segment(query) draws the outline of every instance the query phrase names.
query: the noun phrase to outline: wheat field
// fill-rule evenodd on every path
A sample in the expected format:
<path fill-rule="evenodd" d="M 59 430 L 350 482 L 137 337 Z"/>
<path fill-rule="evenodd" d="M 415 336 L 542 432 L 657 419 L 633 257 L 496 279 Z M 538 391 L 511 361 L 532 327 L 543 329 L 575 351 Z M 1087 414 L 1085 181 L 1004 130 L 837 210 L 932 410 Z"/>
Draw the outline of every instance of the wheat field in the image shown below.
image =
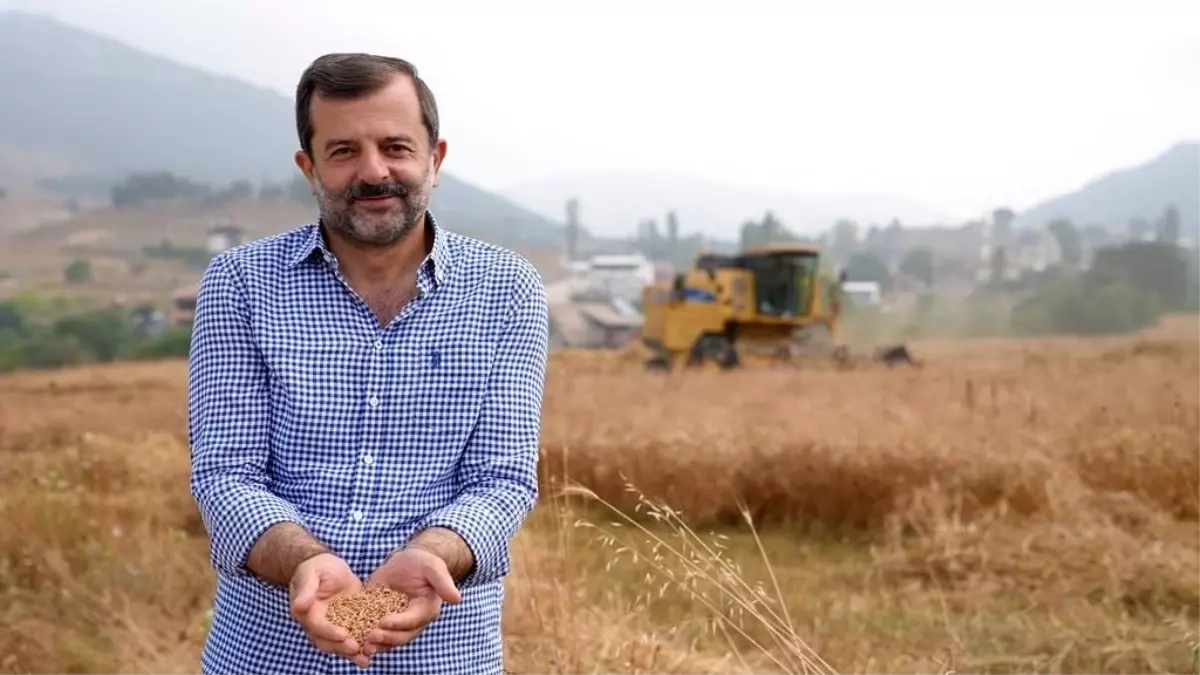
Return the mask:
<path fill-rule="evenodd" d="M 515 673 L 946 672 L 1197 672 L 1200 590 L 1200 342 L 1195 318 L 1179 318 L 1148 334 L 1122 339 L 967 342 L 916 345 L 923 369 L 763 369 L 666 377 L 643 373 L 619 354 L 561 353 L 552 357 L 543 422 L 542 501 L 515 542 L 504 617 L 509 670 Z M 196 673 L 213 585 L 204 530 L 187 489 L 185 364 L 168 362 L 93 367 L 0 377 L 0 673 Z"/>

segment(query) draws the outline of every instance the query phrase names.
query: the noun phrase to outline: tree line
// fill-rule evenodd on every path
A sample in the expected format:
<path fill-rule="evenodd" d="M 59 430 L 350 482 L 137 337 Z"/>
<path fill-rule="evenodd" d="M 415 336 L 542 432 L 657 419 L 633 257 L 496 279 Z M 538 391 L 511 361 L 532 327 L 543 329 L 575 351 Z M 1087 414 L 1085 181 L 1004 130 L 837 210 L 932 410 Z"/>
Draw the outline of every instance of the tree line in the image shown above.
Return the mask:
<path fill-rule="evenodd" d="M 186 356 L 190 343 L 190 329 L 185 326 L 154 327 L 151 307 L 133 308 L 108 307 L 80 312 L 55 312 L 30 301 L 9 300 L 0 302 L 0 373 L 24 369 L 51 368 L 83 364 Z"/>

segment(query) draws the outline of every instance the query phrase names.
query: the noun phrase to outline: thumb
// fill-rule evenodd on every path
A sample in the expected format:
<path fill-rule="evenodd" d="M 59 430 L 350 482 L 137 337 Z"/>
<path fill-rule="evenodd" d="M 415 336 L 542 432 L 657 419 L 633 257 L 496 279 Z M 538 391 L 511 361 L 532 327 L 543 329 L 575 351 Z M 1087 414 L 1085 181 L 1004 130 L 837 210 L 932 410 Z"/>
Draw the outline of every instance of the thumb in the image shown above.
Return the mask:
<path fill-rule="evenodd" d="M 432 569 L 428 570 L 426 576 L 427 580 L 443 601 L 453 604 L 458 604 L 461 600 L 461 595 L 452 578 L 444 566 L 439 566 Z"/>
<path fill-rule="evenodd" d="M 293 610 L 299 613 L 306 613 L 311 609 L 316 599 L 316 595 L 318 588 L 318 576 L 315 571 L 305 570 L 297 579 L 295 587 L 295 597 L 292 604 Z"/>

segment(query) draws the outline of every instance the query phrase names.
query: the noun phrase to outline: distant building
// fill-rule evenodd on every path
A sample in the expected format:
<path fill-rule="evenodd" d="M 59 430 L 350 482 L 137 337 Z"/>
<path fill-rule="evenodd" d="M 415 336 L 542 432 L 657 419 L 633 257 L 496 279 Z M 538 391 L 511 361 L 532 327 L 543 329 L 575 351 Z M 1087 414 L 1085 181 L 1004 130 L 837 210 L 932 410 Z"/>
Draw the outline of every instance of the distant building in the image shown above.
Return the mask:
<path fill-rule="evenodd" d="M 559 302 L 550 304 L 550 324 L 551 346 L 555 348 L 580 348 L 589 349 L 622 347 L 637 336 L 642 324 L 642 316 L 637 310 L 621 299 L 610 301 L 581 301 Z"/>
<path fill-rule="evenodd" d="M 646 286 L 656 282 L 656 266 L 643 255 L 596 255 L 588 260 L 586 268 L 581 268 L 579 274 L 580 290 L 587 295 L 621 298 L 635 302 L 639 301 Z"/>
<path fill-rule="evenodd" d="M 245 232 L 243 228 L 231 222 L 226 221 L 211 225 L 208 230 L 208 249 L 211 254 L 215 255 L 235 246 L 240 245 L 243 241 Z"/>
<path fill-rule="evenodd" d="M 188 325 L 192 323 L 196 306 L 196 300 L 199 288 L 198 283 L 178 288 L 171 296 L 171 305 L 169 315 L 169 322 L 173 325 Z"/>
<path fill-rule="evenodd" d="M 1062 260 L 1062 251 L 1057 239 L 1048 228 L 1042 227 L 1019 231 L 1012 237 L 1011 251 L 1006 251 L 1006 265 L 1017 274 L 1030 271 L 1039 273 Z"/>

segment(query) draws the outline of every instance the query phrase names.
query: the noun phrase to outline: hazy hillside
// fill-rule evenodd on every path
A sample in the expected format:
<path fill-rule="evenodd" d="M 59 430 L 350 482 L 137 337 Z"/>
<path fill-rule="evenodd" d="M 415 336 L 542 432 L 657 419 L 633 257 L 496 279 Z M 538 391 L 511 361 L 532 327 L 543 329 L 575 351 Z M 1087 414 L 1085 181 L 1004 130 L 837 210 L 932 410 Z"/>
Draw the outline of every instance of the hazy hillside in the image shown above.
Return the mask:
<path fill-rule="evenodd" d="M 291 159 L 297 146 L 291 97 L 227 77 L 215 75 L 131 48 L 117 41 L 40 16 L 7 11 L 0 17 L 0 184 L 28 183 L 40 177 L 91 177 L 104 181 L 119 179 L 131 171 L 165 169 L 198 181 L 224 184 L 243 177 L 253 182 L 289 180 L 298 173 Z M 432 204 L 451 227 L 487 238 L 524 246 L 557 245 L 559 238 L 556 223 L 449 175 L 445 176 Z"/>
<path fill-rule="evenodd" d="M 1141 218 L 1154 223 L 1172 203 L 1179 209 L 1182 232 L 1195 236 L 1200 233 L 1200 142 L 1178 143 L 1162 154 L 1143 164 L 1113 172 L 1087 184 L 1077 191 L 1051 199 L 1020 214 L 1016 222 L 1017 226 L 1038 226 L 1057 218 L 1067 218 L 1079 225 L 1092 224 L 1101 225 L 1114 232 L 1126 233 L 1130 220 Z"/>
<path fill-rule="evenodd" d="M 908 226 L 928 225 L 945 221 L 944 215 L 933 209 L 902 198 L 888 195 L 812 195 L 796 192 L 748 188 L 718 184 L 688 175 L 632 174 L 585 174 L 563 175 L 502 190 L 505 194 L 548 216 L 561 218 L 567 198 L 575 197 L 580 200 L 580 217 L 583 224 L 598 234 L 609 235 L 633 234 L 640 219 L 656 217 L 662 225 L 667 210 L 677 210 L 682 230 L 703 232 L 707 235 L 736 239 L 744 221 L 761 217 L 766 209 L 772 209 L 790 230 L 811 234 L 828 229 L 840 218 L 852 218 L 865 226 L 874 223 L 885 225 L 895 217 Z"/>

